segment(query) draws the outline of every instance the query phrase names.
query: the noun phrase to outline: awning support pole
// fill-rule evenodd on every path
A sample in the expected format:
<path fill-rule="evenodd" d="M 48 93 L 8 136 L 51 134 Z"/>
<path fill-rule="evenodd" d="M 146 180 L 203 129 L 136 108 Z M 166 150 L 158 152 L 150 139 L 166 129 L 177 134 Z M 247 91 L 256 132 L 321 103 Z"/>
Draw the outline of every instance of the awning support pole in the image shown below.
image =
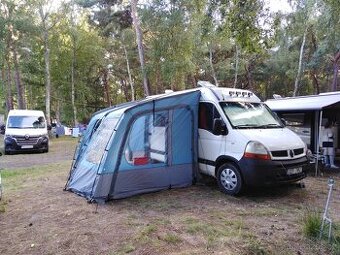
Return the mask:
<path fill-rule="evenodd" d="M 316 157 L 315 172 L 315 177 L 319 176 L 318 175 L 318 171 L 319 157 L 320 141 L 320 137 L 322 122 L 323 112 L 321 109 L 319 116 L 319 123 L 317 139 Z"/>

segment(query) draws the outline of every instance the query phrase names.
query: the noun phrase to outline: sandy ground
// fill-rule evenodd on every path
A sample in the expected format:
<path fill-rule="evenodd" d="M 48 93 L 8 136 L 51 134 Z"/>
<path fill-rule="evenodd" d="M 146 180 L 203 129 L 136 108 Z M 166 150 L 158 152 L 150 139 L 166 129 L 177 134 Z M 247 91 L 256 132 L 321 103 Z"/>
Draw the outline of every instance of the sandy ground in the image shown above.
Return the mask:
<path fill-rule="evenodd" d="M 67 160 L 72 160 L 74 154 L 75 144 L 77 144 L 78 138 L 68 138 L 74 140 L 65 144 L 64 138 L 57 139 L 55 138 L 50 140 L 50 147 L 48 153 L 23 153 L 11 155 L 2 155 L 1 160 L 0 167 L 3 169 L 7 169 L 20 168 L 37 165 L 44 165 L 49 164 L 53 162 L 59 162 Z M 1 135 L 0 142 L 2 142 L 3 138 Z"/>
<path fill-rule="evenodd" d="M 110 202 L 104 205 L 88 204 L 86 200 L 72 193 L 63 191 L 76 142 L 67 142 L 60 140 L 53 143 L 48 154 L 38 154 L 5 156 L 2 163 L 7 169 L 52 163 L 55 170 L 39 176 L 31 177 L 21 180 L 17 188 L 8 191 L 4 198 L 6 210 L 0 214 L 0 254 L 171 254 L 330 254 L 330 248 L 323 243 L 314 242 L 306 239 L 302 234 L 301 221 L 304 213 L 309 209 L 321 212 L 326 200 L 328 190 L 327 181 L 329 174 L 317 178 L 309 177 L 305 179 L 306 188 L 302 189 L 294 186 L 254 190 L 249 191 L 239 197 L 230 197 L 219 192 L 214 181 L 210 181 L 184 189 L 169 190 Z M 340 173 L 333 173 L 336 183 L 330 210 L 330 215 L 334 221 L 340 223 Z"/>

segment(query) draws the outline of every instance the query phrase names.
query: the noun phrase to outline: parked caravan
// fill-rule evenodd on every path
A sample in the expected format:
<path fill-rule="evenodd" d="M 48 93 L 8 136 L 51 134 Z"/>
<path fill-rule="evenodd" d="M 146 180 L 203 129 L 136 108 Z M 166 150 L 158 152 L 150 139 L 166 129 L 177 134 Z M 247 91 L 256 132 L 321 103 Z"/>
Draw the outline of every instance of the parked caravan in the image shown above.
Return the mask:
<path fill-rule="evenodd" d="M 216 87 L 206 82 L 199 82 L 199 87 L 195 89 L 154 96 L 141 101 L 105 110 L 94 115 L 84 136 L 86 141 L 81 143 L 76 156 L 65 188 L 96 202 L 125 197 L 137 194 L 176 187 L 185 187 L 195 182 L 199 173 L 210 175 L 216 178 L 219 186 L 223 192 L 232 195 L 238 194 L 245 186 L 259 186 L 300 181 L 305 175 L 305 168 L 307 164 L 306 147 L 302 140 L 293 132 L 285 127 L 277 116 L 250 91 Z"/>
<path fill-rule="evenodd" d="M 311 151 L 316 154 L 319 150 L 319 146 L 318 142 L 324 125 L 327 120 L 333 123 L 339 123 L 340 119 L 340 92 L 333 92 L 331 93 L 322 93 L 318 95 L 291 97 L 272 99 L 266 101 L 265 103 L 282 118 L 286 120 L 287 127 L 296 132 L 306 143 Z M 334 142 L 336 148 L 340 148 L 340 131 L 336 126 L 335 128 L 336 138 Z"/>
<path fill-rule="evenodd" d="M 316 95 L 293 97 L 270 99 L 265 102 L 273 111 L 277 113 L 279 117 L 285 119 L 287 127 L 294 131 L 301 137 L 313 154 L 311 158 L 316 163 L 323 163 L 324 160 L 321 152 L 324 148 L 322 148 L 322 137 L 323 131 L 327 122 L 333 124 L 333 130 L 334 136 L 332 140 L 336 159 L 339 160 L 340 154 L 340 130 L 339 126 L 340 116 L 340 92 L 331 92 L 329 93 L 323 93 Z M 315 164 L 315 172 L 318 173 L 318 164 Z"/>
<path fill-rule="evenodd" d="M 33 151 L 48 152 L 49 148 L 49 142 L 48 131 L 45 116 L 42 111 L 32 110 L 11 110 L 8 115 L 5 128 L 4 145 L 5 154 L 8 154 L 21 151 Z"/>

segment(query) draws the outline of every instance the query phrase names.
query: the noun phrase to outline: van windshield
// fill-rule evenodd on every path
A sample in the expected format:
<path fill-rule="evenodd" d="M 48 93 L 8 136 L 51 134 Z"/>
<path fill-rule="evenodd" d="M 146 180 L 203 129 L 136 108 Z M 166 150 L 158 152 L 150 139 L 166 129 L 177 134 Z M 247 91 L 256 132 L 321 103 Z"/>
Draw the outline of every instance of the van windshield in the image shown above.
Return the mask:
<path fill-rule="evenodd" d="M 277 116 L 274 115 L 264 104 L 260 103 L 238 102 L 222 102 L 220 104 L 223 110 L 233 127 L 238 129 L 257 128 L 282 128 L 283 125 Z"/>
<path fill-rule="evenodd" d="M 10 116 L 9 115 L 7 128 L 27 129 L 34 128 L 45 128 L 46 126 L 45 118 L 42 116 Z"/>

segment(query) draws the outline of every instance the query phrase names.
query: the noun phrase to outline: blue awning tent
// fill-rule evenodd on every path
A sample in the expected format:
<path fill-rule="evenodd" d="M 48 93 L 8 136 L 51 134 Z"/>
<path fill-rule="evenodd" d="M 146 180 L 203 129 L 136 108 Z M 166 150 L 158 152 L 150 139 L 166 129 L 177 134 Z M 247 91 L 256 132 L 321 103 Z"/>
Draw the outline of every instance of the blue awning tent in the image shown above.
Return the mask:
<path fill-rule="evenodd" d="M 200 94 L 199 89 L 183 92 L 177 92 L 156 96 L 137 102 L 128 103 L 104 110 L 93 115 L 82 140 L 77 149 L 65 189 L 85 197 L 91 201 L 99 202 L 127 197 L 138 194 L 172 188 L 190 186 L 194 181 L 197 174 L 197 142 L 198 136 L 197 119 Z"/>

